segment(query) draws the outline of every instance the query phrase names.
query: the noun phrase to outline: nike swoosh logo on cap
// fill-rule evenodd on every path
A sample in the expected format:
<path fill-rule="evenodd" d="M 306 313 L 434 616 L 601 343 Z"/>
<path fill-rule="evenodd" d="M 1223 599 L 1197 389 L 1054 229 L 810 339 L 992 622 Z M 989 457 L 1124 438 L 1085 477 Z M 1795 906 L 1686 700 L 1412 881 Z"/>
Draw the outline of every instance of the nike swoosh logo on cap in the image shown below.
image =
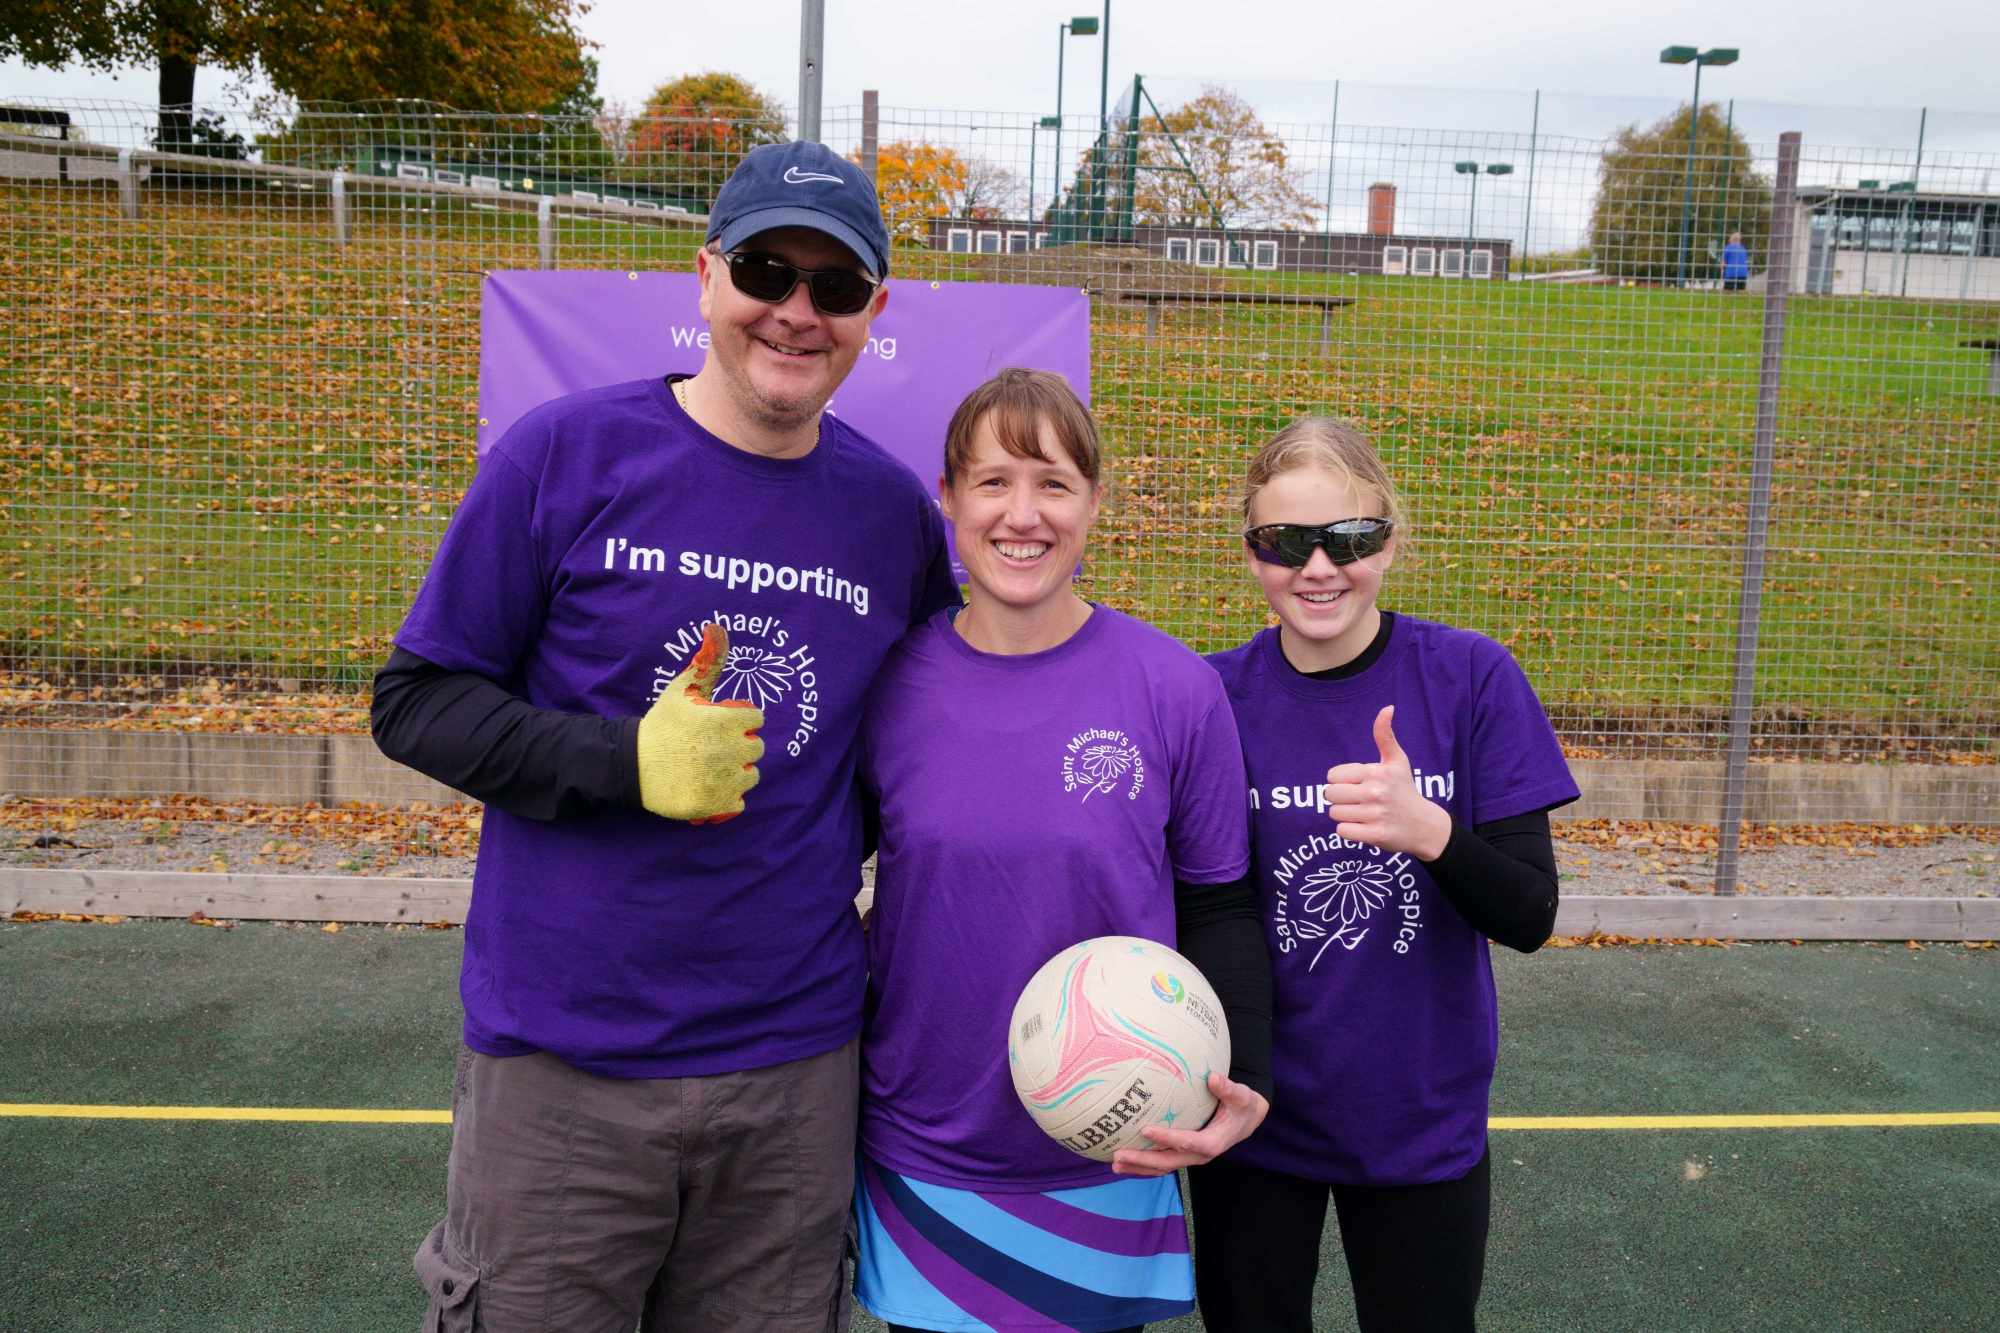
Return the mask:
<path fill-rule="evenodd" d="M 800 184 L 815 181 L 823 181 L 843 185 L 841 178 L 835 175 L 803 171 L 795 167 L 787 168 L 783 178 L 787 183 Z"/>

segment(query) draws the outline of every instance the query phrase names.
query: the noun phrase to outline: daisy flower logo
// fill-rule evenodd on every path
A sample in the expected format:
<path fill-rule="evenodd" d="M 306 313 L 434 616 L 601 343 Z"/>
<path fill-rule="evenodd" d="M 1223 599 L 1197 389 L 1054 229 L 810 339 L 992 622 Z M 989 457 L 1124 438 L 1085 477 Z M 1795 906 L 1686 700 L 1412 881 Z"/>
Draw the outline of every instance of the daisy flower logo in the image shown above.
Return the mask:
<path fill-rule="evenodd" d="M 1331 924 L 1336 920 L 1343 928 L 1365 920 L 1388 901 L 1392 886 L 1391 876 L 1385 867 L 1368 860 L 1349 860 L 1316 869 L 1304 880 L 1301 903 L 1304 910 Z"/>
<path fill-rule="evenodd" d="M 1139 747 L 1121 731 L 1093 728 L 1076 735 L 1067 745 L 1062 762 L 1063 787 L 1066 793 L 1081 792 L 1085 802 L 1098 795 L 1114 795 L 1122 792 L 1130 799 L 1137 799 L 1145 780 L 1144 759 Z"/>
<path fill-rule="evenodd" d="M 732 645 L 717 679 L 712 698 L 719 700 L 744 700 L 761 709 L 770 707 L 788 692 L 794 680 L 793 666 L 784 656 L 747 644 Z"/>

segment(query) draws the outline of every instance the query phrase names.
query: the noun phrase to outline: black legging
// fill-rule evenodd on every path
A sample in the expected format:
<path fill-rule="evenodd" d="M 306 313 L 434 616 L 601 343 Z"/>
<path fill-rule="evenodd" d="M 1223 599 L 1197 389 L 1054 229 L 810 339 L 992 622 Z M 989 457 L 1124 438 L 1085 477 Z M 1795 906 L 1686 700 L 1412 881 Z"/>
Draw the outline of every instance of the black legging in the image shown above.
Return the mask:
<path fill-rule="evenodd" d="M 1222 1160 L 1190 1171 L 1198 1302 L 1208 1333 L 1312 1333 L 1312 1297 L 1329 1194 L 1333 1197 L 1354 1295 L 1358 1324 L 1363 1333 L 1472 1333 L 1482 1281 L 1490 1204 L 1490 1150 L 1463 1179 L 1435 1184 L 1398 1187 L 1330 1185 Z"/>

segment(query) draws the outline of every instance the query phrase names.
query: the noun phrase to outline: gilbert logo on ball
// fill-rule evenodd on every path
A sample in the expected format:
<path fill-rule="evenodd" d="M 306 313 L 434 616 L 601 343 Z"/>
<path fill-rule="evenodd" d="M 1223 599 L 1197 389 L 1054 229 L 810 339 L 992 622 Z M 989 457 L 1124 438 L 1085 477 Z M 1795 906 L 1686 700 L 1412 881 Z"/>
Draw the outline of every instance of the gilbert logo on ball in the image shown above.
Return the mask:
<path fill-rule="evenodd" d="M 1153 1146 L 1140 1132 L 1149 1125 L 1199 1130 L 1216 1110 L 1206 1079 L 1211 1071 L 1228 1071 L 1231 1044 L 1219 1001 L 1205 979 L 1184 957 L 1163 945 L 1137 937 L 1109 936 L 1085 941 L 1059 953 L 1040 968 L 1018 998 L 1009 1026 L 1009 1065 L 1017 1096 L 1042 1130 L 1074 1152 L 1108 1162 L 1120 1148 Z"/>

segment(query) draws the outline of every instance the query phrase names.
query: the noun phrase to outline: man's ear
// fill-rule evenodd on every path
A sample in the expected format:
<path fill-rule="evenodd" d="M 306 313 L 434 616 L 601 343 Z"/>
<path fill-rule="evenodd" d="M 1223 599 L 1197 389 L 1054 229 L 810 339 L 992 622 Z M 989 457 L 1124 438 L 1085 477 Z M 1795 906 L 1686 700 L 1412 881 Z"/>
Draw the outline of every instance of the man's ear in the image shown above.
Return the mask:
<path fill-rule="evenodd" d="M 706 321 L 712 319 L 711 283 L 720 277 L 721 258 L 704 244 L 696 249 L 694 257 L 694 267 L 698 280 L 698 307 L 701 318 Z"/>
<path fill-rule="evenodd" d="M 937 484 L 938 503 L 941 511 L 947 520 L 952 520 L 951 491 L 949 483 L 944 474 L 940 473 Z"/>

